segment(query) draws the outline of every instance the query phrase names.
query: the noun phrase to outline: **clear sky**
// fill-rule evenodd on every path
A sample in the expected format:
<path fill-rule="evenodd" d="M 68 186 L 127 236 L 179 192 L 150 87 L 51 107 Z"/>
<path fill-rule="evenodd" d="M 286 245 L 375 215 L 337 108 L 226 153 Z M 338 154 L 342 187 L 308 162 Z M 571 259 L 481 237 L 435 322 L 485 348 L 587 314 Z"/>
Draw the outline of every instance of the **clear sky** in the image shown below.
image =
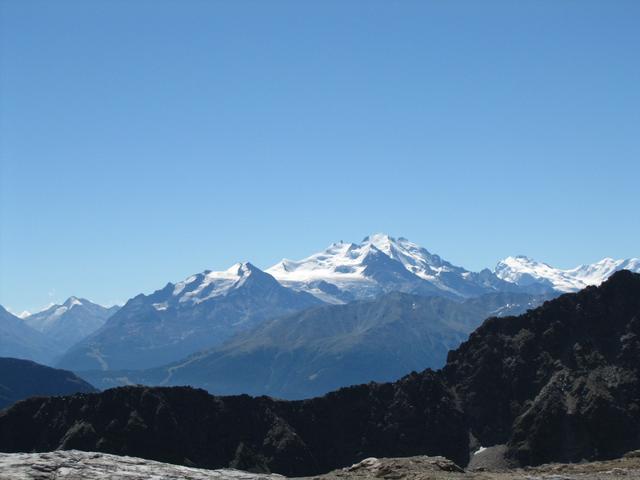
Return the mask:
<path fill-rule="evenodd" d="M 265 268 L 284 257 L 301 258 L 339 240 L 356 241 L 377 230 L 409 238 L 454 263 L 476 270 L 494 265 L 503 256 L 522 253 L 563 268 L 603 258 L 640 256 L 640 2 L 636 0 L 425 1 L 324 1 L 0 0 L 0 303 L 16 311 L 34 309 L 75 294 L 103 303 L 119 302 L 206 269 L 222 269 L 243 259 Z"/>

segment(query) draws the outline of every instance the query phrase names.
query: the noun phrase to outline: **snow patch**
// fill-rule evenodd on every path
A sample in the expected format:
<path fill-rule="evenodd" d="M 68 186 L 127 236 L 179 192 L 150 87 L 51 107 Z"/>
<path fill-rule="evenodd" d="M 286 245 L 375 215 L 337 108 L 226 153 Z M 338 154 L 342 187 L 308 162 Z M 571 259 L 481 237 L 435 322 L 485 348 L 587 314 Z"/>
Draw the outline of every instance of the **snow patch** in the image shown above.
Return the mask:
<path fill-rule="evenodd" d="M 357 298 L 367 298 L 380 293 L 379 284 L 368 273 L 367 266 L 370 260 L 382 254 L 398 262 L 410 273 L 416 276 L 416 281 L 426 280 L 441 290 L 456 293 L 440 276 L 449 273 L 460 275 L 463 280 L 469 280 L 474 274 L 451 264 L 420 246 L 402 237 L 395 238 L 383 233 L 377 233 L 364 238 L 360 244 L 340 242 L 333 243 L 324 250 L 298 261 L 285 259 L 265 270 L 285 286 L 310 293 L 324 301 L 335 303 L 344 303 L 341 299 L 324 291 L 320 294 L 314 285 L 319 282 L 325 282 L 353 294 Z"/>
<path fill-rule="evenodd" d="M 177 283 L 173 290 L 172 296 L 177 297 L 179 303 L 189 302 L 194 303 L 200 303 L 213 298 L 226 295 L 231 291 L 243 285 L 252 273 L 252 267 L 246 262 L 244 263 L 236 263 L 226 270 L 222 271 L 206 271 L 201 274 L 192 276 L 181 282 Z M 198 281 L 201 282 L 196 285 L 191 285 Z M 187 285 L 189 285 L 189 289 L 185 292 Z"/>

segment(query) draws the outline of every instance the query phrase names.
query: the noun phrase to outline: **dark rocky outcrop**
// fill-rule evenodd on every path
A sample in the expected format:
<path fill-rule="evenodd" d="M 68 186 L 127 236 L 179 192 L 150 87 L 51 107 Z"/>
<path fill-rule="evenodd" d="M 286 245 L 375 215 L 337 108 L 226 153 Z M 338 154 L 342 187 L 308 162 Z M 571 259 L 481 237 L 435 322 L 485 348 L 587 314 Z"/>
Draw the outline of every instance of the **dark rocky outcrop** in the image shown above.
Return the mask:
<path fill-rule="evenodd" d="M 640 385 L 638 381 L 640 350 L 640 275 L 619 271 L 600 287 L 590 287 L 576 294 L 566 294 L 520 317 L 489 318 L 467 341 L 449 355 L 447 366 L 440 373 L 429 370 L 407 376 L 396 382 L 349 387 L 315 399 L 286 402 L 263 397 L 213 397 L 203 391 L 186 388 L 124 387 L 97 394 L 26 400 L 0 414 L 0 451 L 42 451 L 56 448 L 94 450 L 212 468 L 228 467 L 274 471 L 291 475 L 310 474 L 347 466 L 368 456 L 442 455 L 462 465 L 468 462 L 470 445 L 506 444 L 506 456 L 524 465 L 555 461 L 611 458 L 640 447 Z"/>
<path fill-rule="evenodd" d="M 32 399 L 21 402 L 0 416 L 0 451 L 10 452 L 73 449 L 131 455 L 173 463 L 210 468 L 232 467 L 247 470 L 270 471 L 288 475 L 312 474 L 351 464 L 365 457 L 375 455 L 402 455 L 424 453 L 442 455 L 461 463 L 467 460 L 466 430 L 461 412 L 456 409 L 452 398 L 436 374 L 426 372 L 407 377 L 394 384 L 372 384 L 346 388 L 317 399 L 296 402 L 276 401 L 266 397 L 235 396 L 231 397 L 214 397 L 204 391 L 185 387 L 161 388 L 123 387 L 96 394 L 57 398 Z"/>
<path fill-rule="evenodd" d="M 68 395 L 80 392 L 96 392 L 92 386 L 71 372 L 47 367 L 31 361 L 12 358 L 0 358 L 0 410 L 18 401 L 29 397 L 36 396 Z"/>
<path fill-rule="evenodd" d="M 589 287 L 577 293 L 564 295 L 520 317 L 487 319 L 457 350 L 450 352 L 444 372 L 447 383 L 452 386 L 468 419 L 471 431 L 483 446 L 508 443 L 508 456 L 524 465 L 539 464 L 552 461 L 574 461 L 613 458 L 640 446 L 640 275 L 621 270 L 599 287 Z"/>

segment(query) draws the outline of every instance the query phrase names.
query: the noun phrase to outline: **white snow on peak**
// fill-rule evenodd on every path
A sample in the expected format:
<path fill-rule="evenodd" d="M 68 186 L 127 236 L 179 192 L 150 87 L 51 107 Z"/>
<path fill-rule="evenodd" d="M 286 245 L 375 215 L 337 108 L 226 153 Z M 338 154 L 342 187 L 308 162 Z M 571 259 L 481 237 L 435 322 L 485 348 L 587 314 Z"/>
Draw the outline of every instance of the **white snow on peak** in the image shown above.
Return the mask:
<path fill-rule="evenodd" d="M 51 319 L 58 317 L 62 315 L 67 311 L 69 310 L 69 308 L 65 306 L 61 306 L 55 309 L 50 318 L 53 318 Z"/>
<path fill-rule="evenodd" d="M 54 302 L 50 302 L 50 303 L 36 311 L 36 312 L 31 315 L 33 315 L 44 312 L 50 309 L 55 306 L 57 306 Z"/>
<path fill-rule="evenodd" d="M 76 297 L 72 296 L 64 303 L 64 306 L 68 308 L 69 310 L 76 306 L 81 306 L 82 302 Z"/>
<path fill-rule="evenodd" d="M 439 280 L 439 275 L 450 270 L 462 274 L 467 270 L 452 265 L 418 245 L 402 237 L 395 238 L 383 233 L 377 233 L 364 238 L 360 244 L 340 242 L 334 243 L 322 251 L 298 261 L 285 259 L 265 270 L 286 286 L 309 292 L 326 301 L 340 303 L 332 294 L 318 288 L 316 282 L 326 282 L 354 294 L 360 298 L 369 296 L 378 289 L 376 281 L 366 275 L 367 264 L 366 260 L 372 255 L 381 253 L 401 263 L 404 268 L 421 279 L 427 280 L 444 290 L 451 290 Z"/>
<path fill-rule="evenodd" d="M 572 269 L 565 270 L 553 267 L 545 263 L 534 260 L 525 256 L 520 255 L 508 257 L 498 263 L 495 269 L 496 275 L 503 280 L 525 286 L 537 283 L 542 283 L 562 292 L 574 292 L 591 285 L 599 285 L 615 272 L 623 269 L 627 269 L 636 272 L 640 272 L 640 259 L 636 258 L 615 260 L 611 258 L 607 258 L 592 264 L 581 265 Z"/>
<path fill-rule="evenodd" d="M 32 315 L 31 314 L 29 311 L 26 310 L 21 313 L 17 314 L 18 318 L 23 319 L 23 320 L 28 317 Z"/>
<path fill-rule="evenodd" d="M 593 264 L 581 265 L 567 272 L 572 275 L 586 285 L 598 285 L 608 278 L 612 274 L 617 271 L 625 269 L 634 272 L 640 272 L 640 258 L 621 259 L 617 260 L 607 257 Z"/>
<path fill-rule="evenodd" d="M 174 287 L 173 294 L 174 296 L 178 296 L 185 288 L 188 285 L 192 283 L 198 279 L 197 275 L 193 275 L 182 281 L 177 283 Z"/>
<path fill-rule="evenodd" d="M 411 272 L 425 279 L 433 280 L 436 275 L 443 271 L 456 268 L 416 244 L 401 237 L 397 239 L 386 234 L 380 233 L 365 237 L 360 244 L 338 242 L 331 245 L 323 251 L 298 261 L 285 259 L 265 271 L 269 273 L 279 280 L 287 281 L 340 280 L 352 280 L 363 279 L 363 272 L 365 268 L 363 262 L 368 255 L 378 251 L 401 263 Z"/>
<path fill-rule="evenodd" d="M 76 297 L 70 297 L 61 305 L 52 305 L 41 313 L 50 311 L 50 314 L 46 317 L 39 321 L 44 325 L 51 324 L 68 311 L 77 306 L 83 305 L 81 301 Z"/>
<path fill-rule="evenodd" d="M 247 262 L 242 263 L 236 263 L 226 270 L 222 271 L 206 271 L 200 274 L 191 276 L 175 285 L 172 294 L 173 297 L 177 297 L 179 302 L 186 302 L 199 303 L 212 298 L 224 295 L 241 286 L 252 273 L 254 267 Z M 154 306 L 157 310 L 167 309 L 163 302 L 158 307 Z"/>
<path fill-rule="evenodd" d="M 363 273 L 364 268 L 362 264 L 363 260 L 371 251 L 371 245 L 362 246 L 351 243 L 338 242 L 332 244 L 324 250 L 299 261 L 285 259 L 265 271 L 279 280 L 288 281 L 341 280 L 360 280 L 364 278 Z"/>
<path fill-rule="evenodd" d="M 401 262 L 406 269 L 418 276 L 429 281 L 436 281 L 439 274 L 448 271 L 459 271 L 466 274 L 470 273 L 459 267 L 456 267 L 443 260 L 437 255 L 432 254 L 424 248 L 402 237 L 394 238 L 386 234 L 374 234 L 364 239 L 362 243 L 368 243 L 374 246 L 394 260 Z"/>

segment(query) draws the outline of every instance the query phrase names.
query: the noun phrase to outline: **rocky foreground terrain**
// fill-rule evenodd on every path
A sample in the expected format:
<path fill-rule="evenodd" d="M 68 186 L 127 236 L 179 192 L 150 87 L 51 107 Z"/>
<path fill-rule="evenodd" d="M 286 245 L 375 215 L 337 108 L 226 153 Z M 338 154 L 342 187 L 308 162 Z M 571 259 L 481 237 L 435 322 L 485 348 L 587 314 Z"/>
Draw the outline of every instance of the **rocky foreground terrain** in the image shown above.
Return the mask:
<path fill-rule="evenodd" d="M 482 467 L 464 470 L 451 461 L 443 457 L 418 456 L 402 458 L 368 458 L 354 465 L 314 477 L 307 477 L 306 480 L 355 480 L 359 479 L 414 480 L 610 480 L 618 479 L 640 480 L 640 452 L 633 452 L 622 458 L 608 461 L 573 464 L 548 464 L 537 467 L 489 470 Z M 132 457 L 124 457 L 107 454 L 72 450 L 46 453 L 18 454 L 0 454 L 0 480 L 173 480 L 283 480 L 287 478 L 276 474 L 262 474 L 230 469 L 208 470 L 180 466 Z"/>
<path fill-rule="evenodd" d="M 333 471 L 327 474 L 308 478 L 318 480 L 385 479 L 390 480 L 545 480 L 602 480 L 625 479 L 631 480 L 640 479 L 640 452 L 633 452 L 627 456 L 620 459 L 598 462 L 571 464 L 547 464 L 536 467 L 498 469 L 492 470 L 481 467 L 464 470 L 454 463 L 443 457 L 434 457 L 420 456 L 401 458 L 368 458 L 350 467 Z"/>
<path fill-rule="evenodd" d="M 286 478 L 275 474 L 259 474 L 230 469 L 210 470 L 199 469 L 152 461 L 139 458 L 73 450 L 44 453 L 20 454 L 0 454 L 0 480 L 89 480 L 93 479 L 106 480 L 225 480 L 280 480 Z"/>

